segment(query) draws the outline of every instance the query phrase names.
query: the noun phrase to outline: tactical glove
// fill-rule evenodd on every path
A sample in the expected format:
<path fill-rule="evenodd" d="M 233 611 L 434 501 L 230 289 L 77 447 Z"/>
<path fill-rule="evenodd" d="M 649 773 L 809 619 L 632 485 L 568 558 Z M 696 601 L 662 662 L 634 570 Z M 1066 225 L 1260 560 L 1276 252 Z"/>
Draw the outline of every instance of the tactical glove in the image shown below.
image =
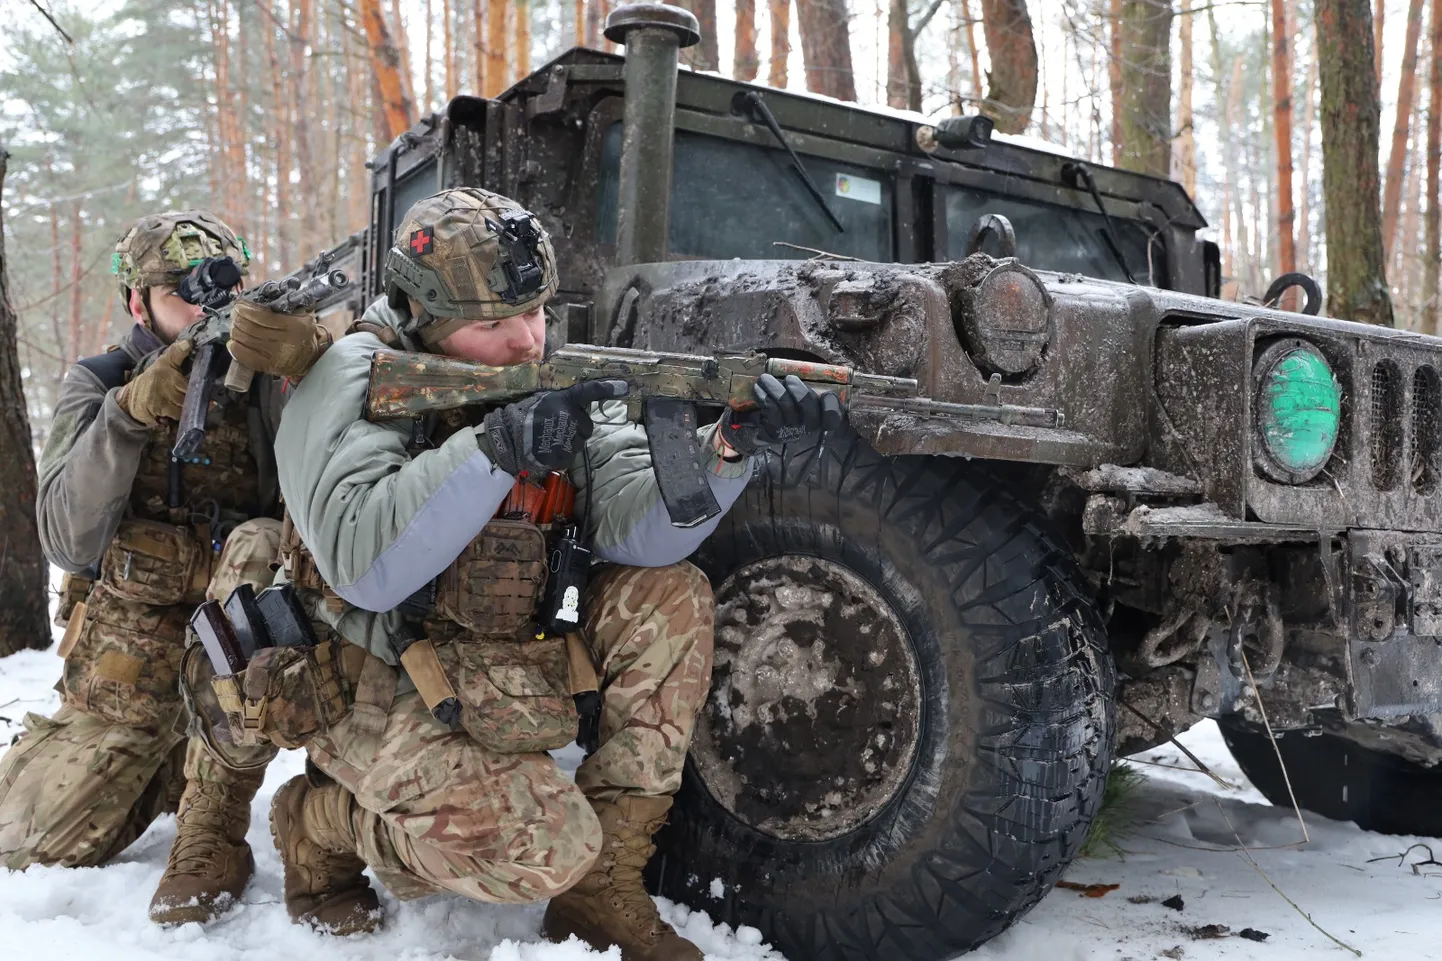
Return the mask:
<path fill-rule="evenodd" d="M 118 406 L 134 419 L 149 427 L 156 427 L 162 418 L 179 421 L 189 379 L 181 370 L 192 350 L 193 342 L 186 340 L 173 343 L 146 369 L 118 390 L 116 400 Z"/>
<path fill-rule="evenodd" d="M 241 299 L 233 305 L 229 349 L 235 361 L 253 370 L 293 379 L 302 378 L 331 344 L 330 334 L 311 313 L 297 314 L 278 313 L 252 301 Z"/>
<path fill-rule="evenodd" d="M 752 455 L 765 448 L 796 442 L 813 435 L 834 429 L 842 420 L 842 406 L 836 394 L 829 392 L 818 392 L 807 387 L 796 375 L 788 375 L 783 382 L 769 374 L 762 374 L 752 389 L 758 406 L 744 411 L 729 409 L 721 420 L 718 429 L 721 440 L 742 455 Z"/>
<path fill-rule="evenodd" d="M 524 472 L 536 475 L 569 468 L 594 430 L 589 408 L 591 403 L 624 397 L 629 388 L 624 380 L 586 381 L 561 390 L 540 392 L 487 414 L 481 428 L 489 442 L 493 462 L 507 473 L 518 476 Z"/>

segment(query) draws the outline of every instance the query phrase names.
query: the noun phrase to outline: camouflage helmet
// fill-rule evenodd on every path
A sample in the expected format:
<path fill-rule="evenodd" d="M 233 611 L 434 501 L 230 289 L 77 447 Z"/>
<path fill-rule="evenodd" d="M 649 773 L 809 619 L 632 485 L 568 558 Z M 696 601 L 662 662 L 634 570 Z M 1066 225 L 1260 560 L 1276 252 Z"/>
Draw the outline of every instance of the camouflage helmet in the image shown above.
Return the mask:
<path fill-rule="evenodd" d="M 122 302 L 128 301 L 129 290 L 177 283 L 205 258 L 213 256 L 231 256 L 244 274 L 250 260 L 250 252 L 243 239 L 215 215 L 203 210 L 187 210 L 153 215 L 142 218 L 130 227 L 117 244 L 112 259 L 112 270 L 119 280 Z"/>
<path fill-rule="evenodd" d="M 413 318 L 423 340 L 432 345 L 456 330 L 478 320 L 498 319 L 526 313 L 544 304 L 558 287 L 555 254 L 548 235 L 530 212 L 505 196 L 475 188 L 453 188 L 420 200 L 407 211 L 398 228 L 385 263 L 383 281 L 392 307 L 402 307 L 408 295 L 420 304 L 426 316 Z"/>

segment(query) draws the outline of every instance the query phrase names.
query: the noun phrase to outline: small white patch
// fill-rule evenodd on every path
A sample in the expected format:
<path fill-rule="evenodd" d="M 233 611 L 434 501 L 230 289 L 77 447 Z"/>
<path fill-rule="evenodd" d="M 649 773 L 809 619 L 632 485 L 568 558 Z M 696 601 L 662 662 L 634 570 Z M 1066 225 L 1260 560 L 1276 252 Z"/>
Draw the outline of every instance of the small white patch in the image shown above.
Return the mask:
<path fill-rule="evenodd" d="M 880 181 L 837 172 L 835 176 L 835 196 L 879 206 L 882 202 L 882 185 Z"/>
<path fill-rule="evenodd" d="M 557 620 L 575 624 L 579 624 L 579 605 L 580 597 L 578 588 L 574 585 L 566 588 L 560 609 L 555 616 Z"/>
<path fill-rule="evenodd" d="M 719 900 L 724 898 L 726 890 L 724 882 L 718 877 L 712 879 L 709 886 L 709 893 L 712 898 Z"/>

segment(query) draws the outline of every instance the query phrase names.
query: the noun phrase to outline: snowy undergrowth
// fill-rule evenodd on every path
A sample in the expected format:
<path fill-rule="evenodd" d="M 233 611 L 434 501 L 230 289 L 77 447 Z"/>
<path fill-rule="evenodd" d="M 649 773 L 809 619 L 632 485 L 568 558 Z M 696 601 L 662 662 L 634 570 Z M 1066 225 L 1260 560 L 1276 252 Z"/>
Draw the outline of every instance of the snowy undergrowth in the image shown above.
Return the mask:
<path fill-rule="evenodd" d="M 1269 806 L 1241 775 L 1212 723 L 1205 723 L 1181 739 L 1235 790 L 1215 785 L 1172 746 L 1142 754 L 1144 782 L 1132 796 L 1133 818 L 1115 837 L 1126 856 L 1077 861 L 1065 875 L 1071 882 L 1121 885 L 1100 899 L 1058 888 L 1008 932 L 970 956 L 981 961 L 1116 961 L 1164 958 L 1288 961 L 1352 957 L 1297 915 L 1236 850 L 1239 836 L 1268 876 L 1320 925 L 1370 958 L 1442 959 L 1442 876 L 1383 859 L 1421 840 L 1442 856 L 1442 842 L 1369 834 L 1353 826 L 1309 816 L 1311 845 L 1291 847 L 1301 834 L 1293 812 Z M 103 958 L 107 961 L 255 961 L 296 958 L 327 961 L 619 961 L 619 951 L 598 953 L 576 944 L 539 944 L 540 907 L 491 906 L 443 896 L 402 904 L 384 895 L 386 927 L 374 935 L 335 940 L 289 924 L 281 900 L 281 867 L 265 825 L 270 799 L 279 784 L 302 770 L 302 754 L 285 751 L 271 768 L 253 809 L 250 839 L 257 861 L 256 875 L 237 908 L 216 924 L 163 930 L 147 921 L 146 909 L 174 835 L 174 818 L 163 817 L 115 863 L 101 869 L 32 869 L 22 874 L 0 870 L 0 958 L 30 961 Z M 59 705 L 53 686 L 61 665 L 52 652 L 25 652 L 0 660 L 0 744 L 8 744 L 26 710 L 49 714 Z M 714 960 L 780 961 L 754 930 L 714 924 L 706 914 L 662 901 L 662 912 Z M 1193 930 L 1208 924 L 1266 932 L 1267 941 L 1195 939 Z M 1159 903 L 1175 895 L 1183 899 L 1180 913 Z M 1407 861 L 1426 859 L 1420 848 Z M 561 760 L 574 767 L 574 752 Z"/>

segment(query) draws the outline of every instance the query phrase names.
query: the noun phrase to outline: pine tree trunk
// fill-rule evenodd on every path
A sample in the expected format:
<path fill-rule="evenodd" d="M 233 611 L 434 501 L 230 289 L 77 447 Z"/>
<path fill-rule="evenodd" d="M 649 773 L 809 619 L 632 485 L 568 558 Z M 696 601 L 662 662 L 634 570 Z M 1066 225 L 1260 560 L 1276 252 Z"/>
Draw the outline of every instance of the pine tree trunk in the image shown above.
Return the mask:
<path fill-rule="evenodd" d="M 1295 215 L 1293 182 L 1290 32 L 1288 28 L 1287 0 L 1272 0 L 1272 82 L 1274 106 L 1274 128 L 1276 164 L 1277 242 L 1279 274 L 1296 271 L 1296 255 L 1294 225 Z"/>
<path fill-rule="evenodd" d="M 768 0 L 768 5 L 770 28 L 770 55 L 767 82 L 769 86 L 780 89 L 786 88 L 788 83 L 788 63 L 791 49 L 790 40 L 790 18 L 791 0 Z"/>
<path fill-rule="evenodd" d="M 1383 45 L 1386 4 L 1387 0 L 1375 0 L 1374 23 L 1374 56 L 1377 87 L 1380 92 L 1383 76 Z"/>
<path fill-rule="evenodd" d="M 484 0 L 472 0 L 473 49 L 474 65 L 474 92 L 476 96 L 484 96 L 488 88 L 487 74 L 488 68 L 484 26 Z M 583 5 L 585 0 L 579 0 Z"/>
<path fill-rule="evenodd" d="M 1111 94 L 1112 118 L 1112 164 L 1119 164 L 1121 155 L 1123 138 L 1122 133 L 1123 95 L 1121 67 L 1123 58 L 1122 53 L 1122 0 L 1108 0 L 1109 46 L 1108 72 Z"/>
<path fill-rule="evenodd" d="M 1393 250 L 1403 190 L 1404 163 L 1409 147 L 1409 134 L 1415 88 L 1418 44 L 1422 27 L 1423 0 L 1410 0 L 1392 136 L 1384 186 L 1382 206 L 1382 228 L 1383 246 L 1390 260 Z"/>
<path fill-rule="evenodd" d="M 445 102 L 448 103 L 458 95 L 461 72 L 459 62 L 459 46 L 456 41 L 455 30 L 455 19 L 452 0 L 444 0 L 442 7 L 444 22 L 442 34 L 445 60 Z"/>
<path fill-rule="evenodd" d="M 697 18 L 701 36 L 699 43 L 692 47 L 682 51 L 682 59 L 698 70 L 719 70 L 719 40 L 717 26 L 717 13 L 716 0 L 676 0 L 678 5 L 690 10 Z"/>
<path fill-rule="evenodd" d="M 1180 13 L 1179 45 L 1180 49 L 1179 132 L 1177 137 L 1176 175 L 1190 196 L 1196 197 L 1196 146 L 1194 133 L 1193 96 L 1194 75 L 1193 52 L 1193 29 L 1192 0 L 1181 0 Z"/>
<path fill-rule="evenodd" d="M 1121 14 L 1121 145 L 1118 167 L 1162 177 L 1168 176 L 1171 132 L 1170 96 L 1171 92 L 1170 29 L 1173 14 L 1170 0 L 1123 0 Z"/>
<path fill-rule="evenodd" d="M 0 501 L 0 656 L 28 648 L 44 650 L 52 643 L 48 620 L 47 565 L 40 548 L 36 518 L 37 479 L 26 403 L 19 360 L 16 317 L 10 305 L 3 239 L 3 225 L 0 225 L 0 452 L 0 487 L 6 494 Z M 3 185 L 8 153 L 0 146 L 0 191 Z"/>
<path fill-rule="evenodd" d="M 506 89 L 509 84 L 506 56 L 506 29 L 508 0 L 487 0 L 487 86 L 484 95 L 493 98 Z"/>
<path fill-rule="evenodd" d="M 416 101 L 412 80 L 413 76 L 408 36 L 402 11 L 401 0 L 391 0 L 390 21 L 396 46 L 399 52 L 399 63 L 402 88 L 406 99 L 414 105 Z"/>
<path fill-rule="evenodd" d="M 981 0 L 983 26 L 990 63 L 987 94 L 981 112 L 993 120 L 999 133 L 1020 134 L 1027 128 L 1036 99 L 1038 83 L 1038 56 L 1025 0 Z"/>
<path fill-rule="evenodd" d="M 971 67 L 972 89 L 971 97 L 974 105 L 980 105 L 984 98 L 984 93 L 979 58 L 979 47 L 976 37 L 975 28 L 977 20 L 972 13 L 971 0 L 960 0 L 967 38 L 967 44 Z"/>
<path fill-rule="evenodd" d="M 959 2 L 952 2 L 950 6 L 946 45 L 948 69 L 946 87 L 949 100 L 949 114 L 956 115 L 961 114 L 961 79 L 960 60 L 961 28 L 960 18 L 961 14 Z"/>
<path fill-rule="evenodd" d="M 890 0 L 887 25 L 888 29 L 886 93 L 888 106 L 904 110 L 908 103 L 908 81 L 905 58 L 906 34 L 908 17 L 907 0 Z"/>
<path fill-rule="evenodd" d="M 423 99 L 420 106 L 423 113 L 432 109 L 435 102 L 433 42 L 434 30 L 434 13 L 432 0 L 425 0 L 424 13 L 425 35 L 424 44 L 423 81 Z M 449 20 L 445 28 L 449 29 Z"/>
<path fill-rule="evenodd" d="M 850 45 L 848 14 L 846 0 L 796 0 L 807 86 L 807 90 L 845 101 L 856 101 L 856 95 Z"/>
<path fill-rule="evenodd" d="M 1392 326 L 1393 312 L 1386 282 L 1380 220 L 1378 180 L 1379 103 L 1373 52 L 1372 23 L 1368 0 L 1316 0 L 1316 23 L 1321 93 L 1321 126 L 1323 153 L 1323 183 L 1326 208 L 1327 304 L 1331 317 Z"/>
<path fill-rule="evenodd" d="M 1442 0 L 1432 0 L 1431 9 L 1429 73 L 1429 99 L 1427 123 L 1427 173 L 1424 258 L 1423 262 L 1421 331 L 1435 335 L 1442 334 L 1439 324 L 1439 274 L 1442 270 L 1442 213 L 1439 208 L 1442 196 L 1438 178 L 1442 175 Z"/>
<path fill-rule="evenodd" d="M 1311 193 L 1312 127 L 1316 98 L 1317 58 L 1314 51 L 1309 61 L 1304 96 L 1300 112 L 1301 127 L 1302 158 L 1300 167 L 1302 188 L 1299 195 L 1297 225 L 1297 250 L 1298 268 L 1304 272 L 1311 273 Z"/>
<path fill-rule="evenodd" d="M 1417 253 L 1422 237 L 1421 197 L 1423 192 L 1425 164 L 1425 143 L 1420 136 L 1412 139 L 1404 180 L 1405 206 L 1401 221 L 1397 255 L 1387 262 L 1388 277 L 1393 278 L 1397 292 L 1394 302 L 1395 325 L 1411 330 L 1416 329 L 1419 302 L 1420 278 L 1417 273 L 1420 258 Z M 1397 266 L 1394 273 L 1392 263 Z"/>
<path fill-rule="evenodd" d="M 735 8 L 736 20 L 733 65 L 733 75 L 735 79 L 748 82 L 755 80 L 759 67 L 756 38 L 756 9 L 755 0 L 736 0 Z"/>
<path fill-rule="evenodd" d="M 531 72 L 531 29 L 529 0 L 514 0 L 514 15 L 515 41 L 513 48 L 515 55 L 514 77 L 517 81 Z"/>
<path fill-rule="evenodd" d="M 313 104 L 308 102 L 306 86 L 310 67 L 306 48 L 311 46 L 314 32 L 314 0 L 295 0 L 295 28 L 291 43 L 292 114 L 295 131 L 295 162 L 297 173 L 296 187 L 300 203 L 298 233 L 301 258 L 311 257 L 322 245 L 328 245 L 330 239 L 316 236 L 318 223 L 317 192 L 314 180 L 315 167 L 311 139 Z"/>
<path fill-rule="evenodd" d="M 274 232 L 275 246 L 275 261 L 267 266 L 285 268 L 292 260 L 292 213 L 290 201 L 290 182 L 291 164 L 289 142 L 289 133 L 293 125 L 289 119 L 285 91 L 285 79 L 287 72 L 283 69 L 277 56 L 275 39 L 276 25 L 267 23 L 264 31 L 266 60 L 271 74 L 270 142 L 274 156 L 275 206 L 276 227 Z"/>
<path fill-rule="evenodd" d="M 409 128 L 415 113 L 413 103 L 405 94 L 400 75 L 401 59 L 381 8 L 381 0 L 359 0 L 360 6 L 369 47 L 373 75 L 379 90 L 380 105 L 384 113 L 386 139 L 381 144 L 387 143 Z"/>

